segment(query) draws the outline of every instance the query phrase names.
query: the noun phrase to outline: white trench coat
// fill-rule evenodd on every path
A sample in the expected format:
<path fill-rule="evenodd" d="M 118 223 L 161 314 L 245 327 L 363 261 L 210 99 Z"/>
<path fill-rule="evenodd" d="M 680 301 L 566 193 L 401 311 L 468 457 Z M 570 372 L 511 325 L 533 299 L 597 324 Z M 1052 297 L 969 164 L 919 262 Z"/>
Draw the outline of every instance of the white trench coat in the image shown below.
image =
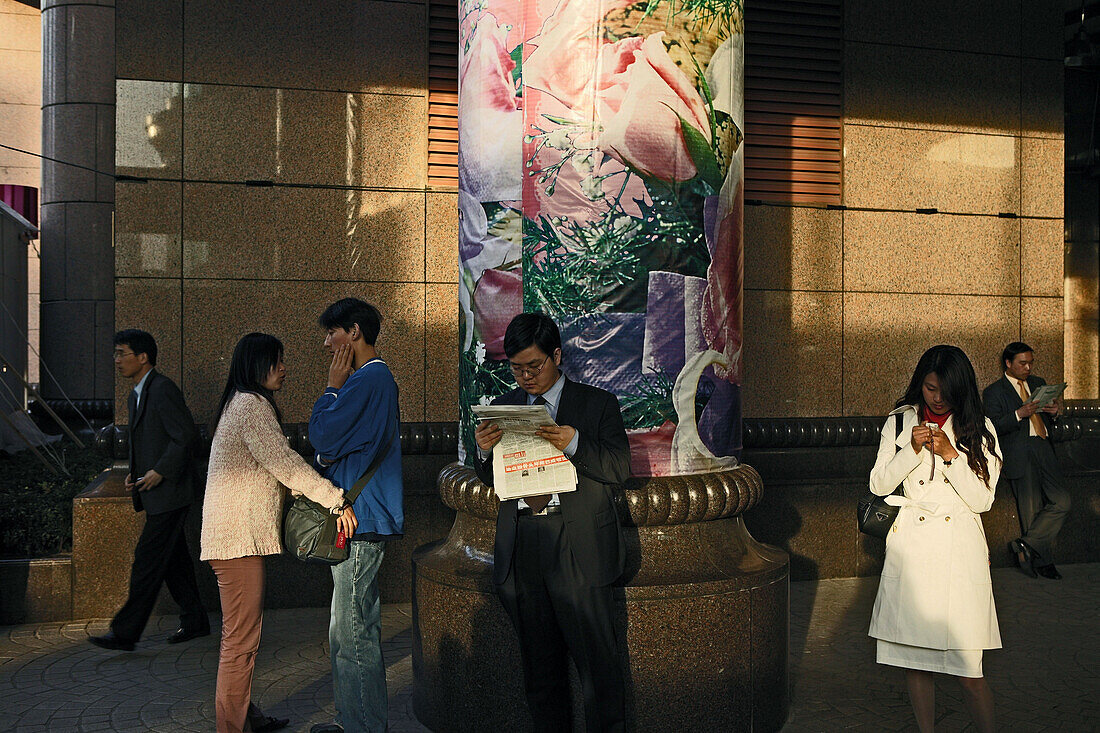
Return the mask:
<path fill-rule="evenodd" d="M 893 411 L 882 429 L 877 459 L 870 477 L 870 488 L 876 495 L 888 495 L 902 482 L 904 497 L 890 497 L 887 502 L 901 506 L 887 539 L 885 561 L 871 619 L 869 635 L 877 639 L 931 649 L 994 649 L 1002 647 L 991 586 L 988 547 L 979 514 L 990 509 L 1001 468 L 1000 448 L 986 455 L 990 474 L 988 487 L 970 468 L 963 452 L 947 466 L 927 449 L 916 455 L 911 446 L 911 434 L 919 416 L 914 406 L 904 406 Z M 955 446 L 952 417 L 943 428 Z M 895 415 L 903 420 L 901 435 L 895 439 Z M 994 427 L 986 418 L 986 427 L 996 439 Z M 929 479 L 934 460 L 936 473 Z"/>

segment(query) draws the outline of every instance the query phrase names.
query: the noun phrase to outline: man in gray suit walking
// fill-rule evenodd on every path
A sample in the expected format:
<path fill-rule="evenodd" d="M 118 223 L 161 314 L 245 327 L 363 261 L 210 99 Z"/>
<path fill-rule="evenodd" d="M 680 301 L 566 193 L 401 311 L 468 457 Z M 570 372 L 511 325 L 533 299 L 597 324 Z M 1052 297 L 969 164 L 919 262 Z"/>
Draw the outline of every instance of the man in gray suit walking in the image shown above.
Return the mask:
<path fill-rule="evenodd" d="M 136 511 L 146 511 L 146 521 L 134 553 L 128 599 L 113 619 L 106 635 L 89 637 L 91 643 L 107 649 L 131 651 L 143 632 L 163 582 L 182 611 L 180 628 L 167 638 L 171 644 L 210 634 L 208 617 L 200 599 L 191 556 L 183 531 L 188 511 L 195 498 L 192 452 L 197 438 L 197 430 L 180 390 L 172 380 L 156 371 L 157 345 L 151 334 L 131 328 L 116 334 L 114 340 L 114 358 L 119 374 L 133 381 L 135 386 L 129 398 L 129 473 L 125 479 Z"/>

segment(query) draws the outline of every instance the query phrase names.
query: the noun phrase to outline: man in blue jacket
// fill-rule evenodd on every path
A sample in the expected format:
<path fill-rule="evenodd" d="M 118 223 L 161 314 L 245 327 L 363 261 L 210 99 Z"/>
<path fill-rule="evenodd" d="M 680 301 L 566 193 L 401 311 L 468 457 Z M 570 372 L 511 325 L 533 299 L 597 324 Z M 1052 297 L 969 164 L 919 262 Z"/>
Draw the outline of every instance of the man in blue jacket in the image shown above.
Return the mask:
<path fill-rule="evenodd" d="M 376 577 L 387 540 L 399 539 L 403 532 L 403 491 L 399 428 L 398 390 L 394 377 L 375 349 L 381 318 L 374 306 L 355 298 L 345 298 L 329 306 L 318 320 L 326 332 L 325 345 L 333 355 L 326 388 L 313 407 L 308 434 L 326 478 L 348 491 L 364 476 L 370 477 L 352 505 L 359 524 L 355 535 L 351 538 L 349 559 L 331 568 L 334 583 L 329 634 L 337 721 L 312 727 L 312 733 L 335 733 L 341 731 L 386 731 L 387 722 L 387 690 L 380 635 L 380 603 Z"/>

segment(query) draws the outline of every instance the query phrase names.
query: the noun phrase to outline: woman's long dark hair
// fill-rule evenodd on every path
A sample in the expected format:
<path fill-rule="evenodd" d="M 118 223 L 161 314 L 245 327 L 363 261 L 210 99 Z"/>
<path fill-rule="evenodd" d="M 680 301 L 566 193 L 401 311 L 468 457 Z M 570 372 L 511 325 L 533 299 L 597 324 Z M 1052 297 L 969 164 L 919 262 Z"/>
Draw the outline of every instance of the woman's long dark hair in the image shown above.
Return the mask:
<path fill-rule="evenodd" d="M 273 393 L 263 386 L 271 371 L 278 364 L 284 353 L 283 343 L 273 335 L 256 332 L 243 336 L 234 349 L 227 382 L 214 417 L 213 425 L 215 431 L 226 406 L 237 392 L 247 392 L 262 396 L 271 404 L 280 423 L 282 422 L 281 412 L 275 402 Z"/>
<path fill-rule="evenodd" d="M 919 359 L 906 393 L 897 402 L 895 406 L 914 405 L 920 408 L 924 403 L 922 387 L 925 379 L 930 372 L 937 375 L 944 400 L 951 405 L 957 448 L 966 456 L 968 465 L 988 486 L 990 475 L 982 443 L 990 453 L 994 453 L 995 441 L 993 434 L 986 429 L 985 417 L 977 387 L 975 372 L 969 359 L 960 348 L 949 345 L 937 345 L 927 350 Z"/>

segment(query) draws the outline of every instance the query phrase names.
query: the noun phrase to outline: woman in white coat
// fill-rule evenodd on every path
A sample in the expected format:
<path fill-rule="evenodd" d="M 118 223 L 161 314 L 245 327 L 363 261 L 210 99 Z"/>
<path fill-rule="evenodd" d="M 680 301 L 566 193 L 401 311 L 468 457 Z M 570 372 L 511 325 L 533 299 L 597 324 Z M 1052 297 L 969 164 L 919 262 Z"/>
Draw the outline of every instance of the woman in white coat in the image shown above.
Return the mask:
<path fill-rule="evenodd" d="M 887 502 L 901 507 L 887 537 L 885 561 L 868 633 L 877 640 L 877 662 L 904 668 L 910 699 L 921 732 L 934 730 L 934 671 L 959 677 L 973 722 L 979 731 L 994 731 L 993 700 L 982 672 L 982 650 L 1000 648 L 1001 644 L 991 585 L 987 544 L 979 514 L 991 508 L 1002 462 L 994 428 L 984 416 L 972 364 L 963 351 L 951 345 L 934 346 L 920 358 L 908 388 L 883 426 L 876 462 L 870 476 L 870 491 L 884 497 L 900 487 L 903 495 L 889 496 Z"/>

